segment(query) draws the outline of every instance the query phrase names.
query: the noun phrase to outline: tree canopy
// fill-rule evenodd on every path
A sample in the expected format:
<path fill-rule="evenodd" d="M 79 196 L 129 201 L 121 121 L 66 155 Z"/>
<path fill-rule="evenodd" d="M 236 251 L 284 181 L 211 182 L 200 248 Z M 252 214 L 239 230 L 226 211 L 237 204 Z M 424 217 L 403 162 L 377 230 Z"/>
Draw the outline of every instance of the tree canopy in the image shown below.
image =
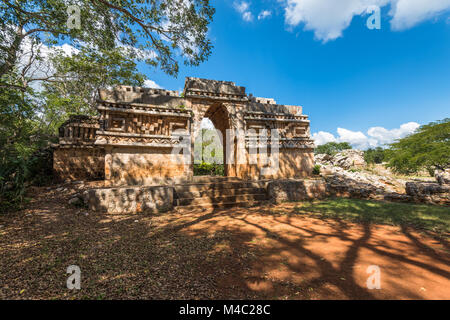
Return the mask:
<path fill-rule="evenodd" d="M 118 48 L 113 50 L 95 50 L 88 48 L 82 48 L 80 51 L 69 56 L 57 53 L 51 56 L 50 60 L 54 69 L 54 81 L 45 82 L 40 96 L 43 100 L 42 113 L 44 122 L 52 131 L 56 132 L 56 128 L 71 115 L 82 114 L 96 114 L 95 106 L 98 93 L 98 88 L 103 88 L 121 84 L 126 85 L 141 86 L 144 82 L 145 76 L 137 71 L 135 62 L 126 58 L 122 53 L 122 49 Z"/>
<path fill-rule="evenodd" d="M 335 142 L 330 142 L 325 144 L 317 146 L 315 150 L 316 155 L 317 154 L 324 154 L 333 155 L 344 150 L 348 149 L 352 149 L 352 146 L 347 142 L 343 142 L 339 143 Z"/>
<path fill-rule="evenodd" d="M 370 148 L 365 151 L 364 152 L 364 158 L 367 163 L 372 164 L 380 164 L 385 160 L 385 156 L 386 150 L 381 147 L 378 147 L 374 148 Z"/>
<path fill-rule="evenodd" d="M 16 65 L 21 52 L 23 43 L 29 38 L 32 44 L 42 42 L 48 45 L 54 45 L 63 41 L 70 42 L 75 48 L 87 47 L 111 50 L 121 47 L 126 49 L 128 56 L 159 68 L 170 75 L 177 76 L 179 69 L 179 57 L 186 65 L 198 65 L 210 56 L 212 45 L 207 36 L 208 26 L 215 11 L 206 0 L 80 0 L 76 2 L 79 14 L 79 28 L 68 25 L 70 11 L 68 2 L 63 0 L 0 0 L 0 78 L 12 71 Z"/>
<path fill-rule="evenodd" d="M 422 169 L 426 169 L 431 172 L 435 169 L 444 169 L 450 167 L 450 117 L 440 121 L 432 122 L 426 125 L 421 126 L 416 132 L 390 145 L 390 149 L 387 152 L 388 160 L 388 166 L 398 173 L 407 174 L 416 173 Z"/>

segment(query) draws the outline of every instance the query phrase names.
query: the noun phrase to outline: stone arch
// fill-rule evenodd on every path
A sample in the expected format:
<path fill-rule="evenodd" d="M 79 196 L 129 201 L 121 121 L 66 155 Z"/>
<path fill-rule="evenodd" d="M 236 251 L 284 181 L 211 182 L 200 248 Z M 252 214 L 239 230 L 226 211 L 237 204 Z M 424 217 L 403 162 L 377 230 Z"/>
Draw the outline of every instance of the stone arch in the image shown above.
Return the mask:
<path fill-rule="evenodd" d="M 221 132 L 223 138 L 222 142 L 225 172 L 225 176 L 236 176 L 235 164 L 236 152 L 236 143 L 233 143 L 228 149 L 227 134 L 227 130 L 235 129 L 235 123 L 234 119 L 235 115 L 231 112 L 230 107 L 223 103 L 217 102 L 206 105 L 200 112 L 199 112 L 195 118 L 197 130 L 197 134 L 201 133 L 200 132 L 200 124 L 204 118 L 210 119 L 213 124 L 215 128 Z M 228 163 L 227 159 L 233 159 L 233 163 Z M 234 140 L 234 134 L 232 138 Z"/>

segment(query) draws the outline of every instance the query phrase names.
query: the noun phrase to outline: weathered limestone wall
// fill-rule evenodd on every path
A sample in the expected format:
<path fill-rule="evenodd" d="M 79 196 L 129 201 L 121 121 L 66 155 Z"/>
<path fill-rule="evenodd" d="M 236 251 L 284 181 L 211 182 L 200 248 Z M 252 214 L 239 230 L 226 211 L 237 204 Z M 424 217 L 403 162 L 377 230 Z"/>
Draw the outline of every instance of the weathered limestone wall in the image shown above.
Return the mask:
<path fill-rule="evenodd" d="M 189 180 L 190 174 L 190 166 L 182 163 L 182 155 L 171 155 L 171 148 L 154 148 L 132 147 L 115 147 L 107 151 L 106 164 L 107 179 L 114 185 L 148 185 L 164 183 L 180 182 Z"/>
<path fill-rule="evenodd" d="M 314 154 L 312 150 L 308 149 L 303 150 L 299 149 L 280 149 L 279 152 L 278 162 L 279 164 L 277 170 L 275 166 L 273 170 L 269 170 L 261 171 L 262 168 L 268 168 L 266 157 L 263 155 L 254 155 L 256 163 L 251 164 L 250 159 L 251 156 L 247 153 L 248 164 L 242 164 L 238 165 L 238 177 L 245 179 L 289 179 L 304 178 L 311 177 L 314 164 Z"/>
<path fill-rule="evenodd" d="M 312 180 L 305 179 L 303 180 L 281 180 L 273 181 L 269 182 L 267 187 L 269 198 L 272 202 L 277 203 L 292 201 L 301 201 L 311 199 L 318 199 L 323 198 L 327 196 L 327 190 L 326 181 L 322 179 Z"/>
<path fill-rule="evenodd" d="M 71 146 L 72 147 L 59 147 L 54 150 L 53 161 L 54 172 L 58 179 L 63 180 L 69 179 L 70 180 L 104 180 L 104 165 L 105 153 L 103 148 Z"/>
<path fill-rule="evenodd" d="M 152 187 L 139 187 L 117 188 L 106 188 L 92 189 L 85 191 L 83 195 L 82 195 L 84 203 L 88 206 L 90 210 L 112 214 L 152 213 L 166 211 L 173 209 L 173 187 L 154 186 Z"/>
<path fill-rule="evenodd" d="M 276 178 L 288 178 L 286 177 L 300 178 L 311 177 L 314 165 L 314 154 L 312 149 L 308 150 L 290 149 L 281 149 L 280 152 L 280 167 L 278 175 Z"/>
<path fill-rule="evenodd" d="M 410 197 L 416 202 L 429 203 L 433 204 L 446 205 L 450 205 L 450 184 L 444 184 L 425 182 L 406 182 L 406 194 Z"/>

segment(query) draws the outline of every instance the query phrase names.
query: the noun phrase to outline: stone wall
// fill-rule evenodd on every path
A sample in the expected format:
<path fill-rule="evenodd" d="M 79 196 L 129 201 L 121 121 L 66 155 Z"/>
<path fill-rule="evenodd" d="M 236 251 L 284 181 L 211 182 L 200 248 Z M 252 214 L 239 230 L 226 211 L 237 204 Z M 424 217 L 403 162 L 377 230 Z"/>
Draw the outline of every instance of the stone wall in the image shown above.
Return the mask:
<path fill-rule="evenodd" d="M 103 148 L 97 148 L 85 146 L 71 146 L 69 147 L 59 147 L 54 150 L 53 155 L 53 166 L 56 178 L 60 180 L 83 180 L 87 181 L 94 180 L 104 180 L 104 166 L 105 152 Z"/>
<path fill-rule="evenodd" d="M 314 165 L 314 155 L 312 150 L 286 149 L 280 149 L 278 159 L 279 165 L 277 169 L 273 170 L 261 170 L 264 168 L 270 169 L 267 164 L 261 157 L 256 157 L 257 164 L 247 164 L 239 165 L 238 174 L 239 177 L 245 179 L 288 179 L 305 178 L 311 176 Z"/>
<path fill-rule="evenodd" d="M 180 182 L 189 180 L 191 170 L 189 164 L 184 165 L 182 161 L 182 155 L 171 155 L 172 148 L 153 148 L 131 147 L 116 147 L 107 152 L 106 161 L 106 172 L 111 175 L 108 180 L 115 185 L 143 185 L 162 184 L 174 182 Z"/>
<path fill-rule="evenodd" d="M 318 199 L 323 198 L 327 196 L 327 189 L 325 180 L 321 179 L 315 180 L 310 180 L 306 179 L 302 180 L 295 180 L 280 180 L 270 181 L 267 186 L 269 198 L 272 202 L 277 203 L 292 201 L 301 201 L 313 199 Z"/>
<path fill-rule="evenodd" d="M 147 187 L 105 188 L 91 189 L 84 192 L 82 196 L 84 202 L 90 210 L 112 214 L 150 213 L 167 211 L 173 209 L 173 193 L 173 187 L 155 186 L 153 187 Z"/>
<path fill-rule="evenodd" d="M 426 182 L 406 182 L 406 191 L 407 195 L 411 197 L 415 202 L 420 202 L 433 204 L 446 205 L 450 205 L 450 184 L 442 184 Z"/>
<path fill-rule="evenodd" d="M 367 174 L 355 173 L 348 172 L 344 174 L 336 173 L 325 177 L 327 184 L 327 193 L 332 196 L 339 197 L 378 200 L 383 200 L 395 202 L 425 203 L 439 205 L 450 205 L 450 185 L 441 185 L 437 183 L 420 181 L 416 181 L 406 182 L 405 191 L 395 190 L 394 184 L 390 183 L 388 179 L 384 177 L 371 176 Z"/>

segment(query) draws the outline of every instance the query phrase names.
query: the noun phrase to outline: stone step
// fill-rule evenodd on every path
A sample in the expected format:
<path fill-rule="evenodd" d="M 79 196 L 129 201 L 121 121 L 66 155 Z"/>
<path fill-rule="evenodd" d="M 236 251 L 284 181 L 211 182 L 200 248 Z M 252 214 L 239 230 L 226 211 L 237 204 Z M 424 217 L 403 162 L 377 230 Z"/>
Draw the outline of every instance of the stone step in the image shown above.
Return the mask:
<path fill-rule="evenodd" d="M 246 194 L 266 194 L 266 188 L 257 188 L 253 187 L 251 188 L 231 188 L 207 190 L 175 192 L 174 197 L 175 199 L 192 198 L 212 197 L 229 196 L 239 195 Z"/>
<path fill-rule="evenodd" d="M 193 179 L 193 183 L 215 183 L 231 181 L 241 181 L 241 179 L 236 177 L 232 177 L 214 176 L 194 176 Z"/>
<path fill-rule="evenodd" d="M 240 181 L 236 182 L 230 182 L 208 183 L 194 183 L 178 185 L 173 186 L 176 193 L 191 192 L 197 192 L 209 190 L 219 190 L 230 189 L 253 188 L 265 188 L 266 183 L 261 181 Z"/>
<path fill-rule="evenodd" d="M 259 201 L 245 201 L 239 202 L 219 203 L 203 204 L 197 205 L 177 206 L 175 207 L 177 211 L 182 212 L 188 212 L 196 210 L 201 210 L 203 211 L 215 209 L 223 209 L 237 207 L 250 207 L 267 203 L 267 200 L 263 200 Z"/>
<path fill-rule="evenodd" d="M 203 205 L 213 205 L 238 203 L 247 202 L 251 203 L 259 201 L 267 200 L 267 195 L 259 193 L 260 194 L 246 194 L 226 196 L 210 197 L 189 198 L 175 199 L 174 202 L 175 206 L 182 206 Z"/>

